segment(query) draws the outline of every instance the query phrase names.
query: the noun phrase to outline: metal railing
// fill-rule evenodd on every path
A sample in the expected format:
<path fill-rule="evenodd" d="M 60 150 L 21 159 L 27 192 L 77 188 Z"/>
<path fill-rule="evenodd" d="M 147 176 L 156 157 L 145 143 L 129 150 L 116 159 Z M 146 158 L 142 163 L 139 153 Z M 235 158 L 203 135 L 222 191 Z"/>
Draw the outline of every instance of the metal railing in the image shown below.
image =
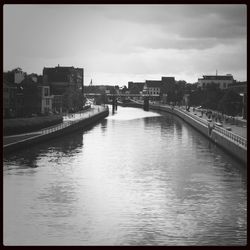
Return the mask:
<path fill-rule="evenodd" d="M 229 138 L 236 143 L 241 145 L 246 148 L 247 148 L 247 139 L 244 138 L 229 131 L 216 125 L 215 124 L 214 129 L 225 136 Z"/>
<path fill-rule="evenodd" d="M 42 130 L 41 131 L 43 135 L 52 133 L 70 126 L 83 120 L 87 118 L 89 118 L 100 112 L 104 111 L 108 109 L 105 105 L 105 107 L 100 106 L 102 107 L 93 107 L 91 111 L 74 114 L 73 113 L 71 118 L 75 118 L 75 114 L 76 115 L 80 118 L 77 118 L 73 120 L 67 120 L 62 123 L 61 123 L 57 125 L 52 126 Z"/>
<path fill-rule="evenodd" d="M 222 134 L 230 139 L 236 143 L 241 145 L 246 148 L 247 148 L 247 142 L 246 138 L 244 138 L 231 132 L 230 131 L 216 125 L 215 124 L 213 128 L 218 132 Z M 202 122 L 207 125 L 208 125 L 208 121 L 206 121 L 203 119 L 197 116 L 192 114 L 192 113 L 181 111 L 196 119 Z"/>
<path fill-rule="evenodd" d="M 205 120 L 196 115 L 193 114 L 189 112 L 185 111 L 180 108 L 174 108 L 180 112 L 184 113 L 186 115 L 190 116 L 192 118 L 197 120 L 205 125 L 209 126 L 208 125 L 208 121 Z"/>
<path fill-rule="evenodd" d="M 247 139 L 235 134 L 224 128 L 220 127 L 216 125 L 215 124 L 213 128 L 218 132 L 222 134 L 230 139 L 236 143 L 243 146 L 243 147 L 247 148 Z M 195 115 L 180 108 L 174 107 L 174 110 L 176 110 L 179 112 L 189 116 L 189 117 L 194 119 L 208 126 L 209 122 Z M 164 106 L 166 107 L 170 109 L 171 109 L 171 106 Z M 152 105 L 155 106 L 157 105 Z"/>

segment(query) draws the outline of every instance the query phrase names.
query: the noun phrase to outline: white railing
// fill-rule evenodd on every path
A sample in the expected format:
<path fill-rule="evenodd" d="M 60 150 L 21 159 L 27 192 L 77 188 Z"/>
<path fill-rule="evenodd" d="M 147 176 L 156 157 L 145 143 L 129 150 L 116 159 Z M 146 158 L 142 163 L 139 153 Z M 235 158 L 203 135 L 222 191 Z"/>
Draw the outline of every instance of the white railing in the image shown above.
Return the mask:
<path fill-rule="evenodd" d="M 244 138 L 229 131 L 225 129 L 215 125 L 214 129 L 220 133 L 224 135 L 232 140 L 236 143 L 241 145 L 246 148 L 247 148 L 247 139 Z"/>
<path fill-rule="evenodd" d="M 82 120 L 88 118 L 92 117 L 93 116 L 101 111 L 107 110 L 107 107 L 96 107 L 91 110 L 91 111 L 83 113 L 79 113 L 75 115 L 79 115 L 79 118 L 77 119 L 65 121 L 64 122 L 57 125 L 52 126 L 42 130 L 41 131 L 43 135 L 55 132 L 64 128 L 71 126 L 73 124 L 77 123 Z M 73 113 L 72 118 L 74 118 L 74 114 Z"/>
<path fill-rule="evenodd" d="M 199 117 L 199 116 L 193 114 L 187 111 L 185 111 L 180 108 L 174 108 L 180 112 L 184 113 L 184 114 L 189 116 L 194 119 L 195 119 L 204 124 L 208 126 L 208 121 L 204 120 L 204 119 Z"/>
<path fill-rule="evenodd" d="M 73 122 L 74 121 L 66 121 L 68 122 L 64 122 L 60 124 L 46 128 L 47 129 L 44 129 L 41 131 L 43 135 L 52 133 L 56 131 L 60 130 L 71 125 Z"/>
<path fill-rule="evenodd" d="M 214 128 L 216 131 L 220 133 L 229 138 L 236 143 L 241 145 L 246 148 L 247 148 L 247 139 L 233 133 L 227 130 L 216 125 L 215 124 Z M 206 120 L 199 117 L 189 112 L 185 111 L 180 108 L 174 107 L 174 110 L 180 111 L 179 112 L 189 116 L 190 117 L 198 121 L 206 125 L 210 124 Z M 167 106 L 167 108 L 171 109 L 171 106 Z M 154 105 L 152 106 L 157 106 L 155 105 Z"/>
<path fill-rule="evenodd" d="M 247 142 L 246 138 L 244 138 L 229 131 L 216 125 L 215 124 L 214 128 L 216 131 L 220 133 L 229 138 L 236 143 L 241 145 L 246 148 L 247 148 Z M 188 112 L 185 112 L 185 114 L 187 114 L 192 117 L 202 122 L 207 125 L 208 125 L 208 122 L 201 118 Z"/>

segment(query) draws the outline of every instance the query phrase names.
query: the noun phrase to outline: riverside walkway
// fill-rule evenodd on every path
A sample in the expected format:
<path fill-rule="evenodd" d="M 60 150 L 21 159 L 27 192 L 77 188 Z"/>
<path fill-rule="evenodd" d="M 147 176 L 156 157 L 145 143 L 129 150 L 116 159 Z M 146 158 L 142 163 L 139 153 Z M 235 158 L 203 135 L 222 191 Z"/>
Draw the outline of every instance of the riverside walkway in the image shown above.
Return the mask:
<path fill-rule="evenodd" d="M 33 132 L 14 135 L 8 136 L 4 136 L 3 139 L 3 145 L 4 147 L 9 145 L 12 144 L 20 142 L 24 140 L 27 140 L 32 139 L 36 137 L 48 134 L 62 129 L 70 126 L 81 121 L 96 115 L 101 112 L 105 110 L 105 106 L 99 106 L 95 105 L 90 108 L 90 109 L 83 111 L 77 113 L 69 114 L 63 117 L 63 122 L 59 124 L 55 125 Z"/>
<path fill-rule="evenodd" d="M 224 115 L 222 119 L 220 121 L 221 127 L 225 129 L 229 128 L 231 132 L 242 137 L 246 139 L 247 137 L 247 121 L 239 118 L 231 118 L 228 116 Z M 202 110 L 190 108 L 189 112 L 184 109 L 186 108 L 182 106 L 177 109 L 182 109 L 185 113 L 189 113 L 192 115 L 194 115 L 206 121 L 208 120 L 208 116 L 206 115 L 204 111 L 202 115 Z M 215 116 L 211 117 L 212 123 L 215 124 L 217 123 Z M 215 113 L 213 114 L 218 114 L 217 112 L 213 111 L 211 111 Z"/>
<path fill-rule="evenodd" d="M 190 108 L 188 112 L 184 106 L 173 106 L 164 104 L 157 102 L 149 102 L 149 108 L 154 110 L 165 111 L 174 114 L 178 116 L 194 127 L 211 140 L 216 144 L 225 149 L 225 150 L 244 164 L 248 163 L 247 162 L 247 123 L 246 121 L 230 117 L 224 116 L 215 111 L 209 110 L 203 110 L 203 114 L 200 109 Z M 143 107 L 143 102 L 137 101 L 133 101 L 136 107 Z"/>
<path fill-rule="evenodd" d="M 228 116 L 224 115 L 223 118 L 220 123 L 221 123 L 222 128 L 226 129 L 228 128 L 229 129 L 230 127 L 230 132 L 245 139 L 247 139 L 247 121 L 239 118 L 231 119 Z M 189 113 L 188 110 L 187 112 L 185 106 L 174 106 L 174 109 L 179 110 L 185 113 L 186 114 L 206 123 L 207 123 L 208 119 L 208 117 L 205 113 L 207 112 L 203 111 L 203 116 L 201 110 L 197 109 L 193 109 L 193 107 L 190 107 Z M 162 104 L 157 102 L 154 103 L 150 102 L 150 106 L 157 106 L 171 108 L 171 106 L 166 104 Z M 212 124 L 216 126 L 216 121 L 214 115 L 211 120 Z M 143 105 L 143 102 L 139 101 L 134 101 L 132 102 Z M 210 111 L 217 115 L 218 113 L 219 112 L 214 111 Z M 219 130 L 218 126 L 217 127 Z"/>
<path fill-rule="evenodd" d="M 222 128 L 228 130 L 226 129 L 230 129 L 230 132 L 246 139 L 247 137 L 247 122 L 243 120 L 244 121 L 242 121 L 238 119 L 227 119 L 223 118 L 220 123 Z M 174 107 L 175 109 L 180 110 L 184 112 L 188 115 L 190 115 L 197 118 L 202 120 L 205 122 L 209 121 L 208 120 L 208 116 L 203 111 L 203 116 L 201 111 L 196 109 L 190 108 L 189 113 L 183 106 L 181 107 Z M 214 117 L 211 118 L 211 123 L 214 125 L 218 124 Z M 169 107 L 168 105 L 160 105 L 164 107 L 168 106 Z"/>

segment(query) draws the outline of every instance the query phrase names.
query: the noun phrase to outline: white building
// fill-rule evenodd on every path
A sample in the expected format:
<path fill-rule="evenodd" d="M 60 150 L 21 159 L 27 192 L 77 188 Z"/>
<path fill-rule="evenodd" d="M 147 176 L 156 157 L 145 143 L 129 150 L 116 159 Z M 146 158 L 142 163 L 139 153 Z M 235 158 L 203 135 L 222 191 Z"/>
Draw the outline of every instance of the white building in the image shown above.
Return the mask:
<path fill-rule="evenodd" d="M 228 75 L 204 75 L 203 78 L 198 78 L 198 87 L 202 87 L 200 88 L 203 89 L 209 84 L 210 84 L 214 83 L 218 85 L 220 89 L 227 89 L 229 84 L 231 84 L 235 82 L 235 81 L 232 75 L 230 74 L 226 74 Z"/>
<path fill-rule="evenodd" d="M 48 86 L 39 86 L 41 93 L 40 91 L 41 99 L 41 112 L 42 114 L 47 113 L 53 112 L 52 111 L 52 109 L 53 97 L 54 96 L 50 95 L 50 87 Z"/>
<path fill-rule="evenodd" d="M 146 82 L 144 86 L 144 91 L 147 90 L 147 93 L 150 95 L 160 95 L 162 83 L 161 81 L 150 80 L 146 80 Z"/>

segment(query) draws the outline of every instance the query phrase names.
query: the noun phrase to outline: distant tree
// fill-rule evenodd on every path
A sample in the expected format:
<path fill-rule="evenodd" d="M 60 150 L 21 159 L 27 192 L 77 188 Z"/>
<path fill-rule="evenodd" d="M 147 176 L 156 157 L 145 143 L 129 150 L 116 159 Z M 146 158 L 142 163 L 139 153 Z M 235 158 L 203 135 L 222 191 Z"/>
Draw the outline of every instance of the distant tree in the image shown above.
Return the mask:
<path fill-rule="evenodd" d="M 140 92 L 139 88 L 137 86 L 133 86 L 130 91 L 130 94 L 139 94 Z"/>
<path fill-rule="evenodd" d="M 240 113 L 241 113 L 242 107 L 242 98 L 238 93 L 231 89 L 229 89 L 224 95 L 219 102 L 218 109 L 222 112 L 226 114 L 231 116 L 235 116 Z"/>
<path fill-rule="evenodd" d="M 21 93 L 23 94 L 23 113 L 28 116 L 34 114 L 38 114 L 40 111 L 40 102 L 38 85 L 29 78 L 25 78 L 19 85 Z"/>
<path fill-rule="evenodd" d="M 72 88 L 68 88 L 66 92 L 63 95 L 63 109 L 68 111 L 75 112 L 81 110 L 84 104 L 84 98 L 83 94 L 79 91 L 76 90 Z"/>
<path fill-rule="evenodd" d="M 121 93 L 126 93 L 124 92 L 128 91 L 128 89 L 126 85 L 123 86 L 121 91 L 123 92 Z"/>
<path fill-rule="evenodd" d="M 202 92 L 201 89 L 197 89 L 193 91 L 190 89 L 188 89 L 187 93 L 190 93 L 190 105 L 193 106 L 199 106 L 203 104 L 204 104 L 204 98 L 205 94 L 203 90 Z"/>
<path fill-rule="evenodd" d="M 10 71 L 13 72 L 22 72 L 22 68 L 18 67 L 12 70 Z"/>
<path fill-rule="evenodd" d="M 220 99 L 222 98 L 223 94 L 222 90 L 215 84 L 208 84 L 204 90 L 203 89 L 204 94 L 203 98 L 204 98 L 201 104 L 203 106 L 206 108 L 212 109 L 213 110 L 217 110 L 218 108 L 218 104 Z"/>

